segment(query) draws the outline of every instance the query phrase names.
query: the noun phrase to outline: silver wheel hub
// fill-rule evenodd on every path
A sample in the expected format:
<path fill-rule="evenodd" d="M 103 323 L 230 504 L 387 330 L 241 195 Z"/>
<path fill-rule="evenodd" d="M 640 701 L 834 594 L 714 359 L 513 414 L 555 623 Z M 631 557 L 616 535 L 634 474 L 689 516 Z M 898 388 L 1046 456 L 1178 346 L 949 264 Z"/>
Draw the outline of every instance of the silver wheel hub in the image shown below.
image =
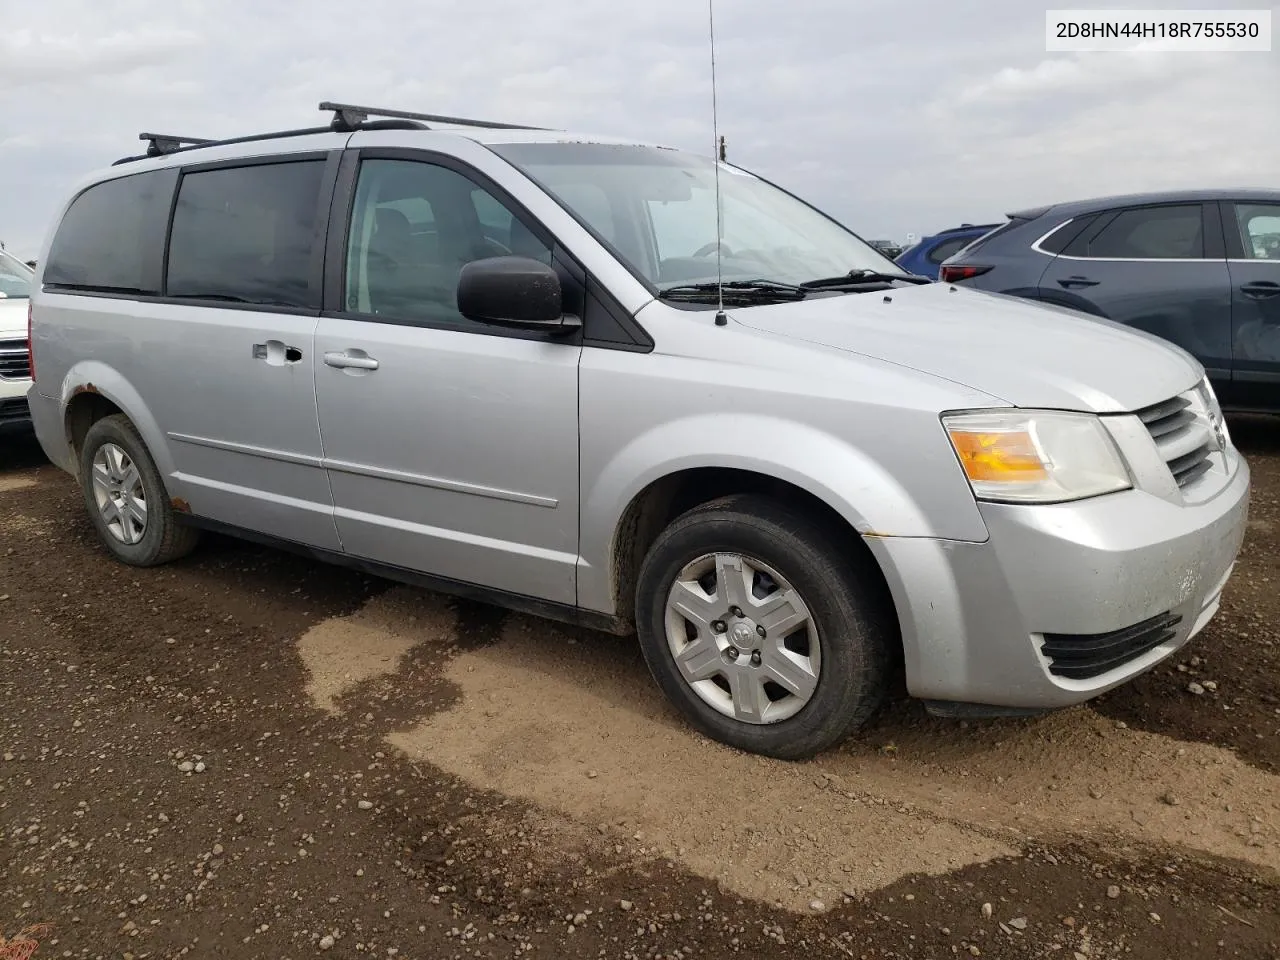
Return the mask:
<path fill-rule="evenodd" d="M 91 472 L 92 491 L 96 505 L 108 531 L 116 540 L 129 545 L 138 543 L 146 533 L 148 511 L 145 492 L 138 467 L 121 447 L 113 443 L 104 443 L 94 455 Z"/>
<path fill-rule="evenodd" d="M 796 715 L 809 701 L 816 690 L 821 668 L 821 649 L 815 622 L 799 593 L 779 573 L 760 561 L 732 553 L 705 554 L 683 567 L 668 593 L 665 616 L 667 646 L 682 677 L 702 700 L 722 714 L 743 722 L 757 724 L 775 723 Z"/>

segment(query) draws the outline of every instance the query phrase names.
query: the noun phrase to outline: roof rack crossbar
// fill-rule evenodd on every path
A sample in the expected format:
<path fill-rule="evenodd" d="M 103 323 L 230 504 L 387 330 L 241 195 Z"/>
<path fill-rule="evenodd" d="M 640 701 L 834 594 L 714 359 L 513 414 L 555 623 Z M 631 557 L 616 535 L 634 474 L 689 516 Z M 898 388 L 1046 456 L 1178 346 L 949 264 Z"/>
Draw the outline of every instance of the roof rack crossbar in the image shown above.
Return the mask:
<path fill-rule="evenodd" d="M 333 129 L 344 132 L 350 132 L 358 129 L 369 117 L 379 117 L 423 121 L 452 125 L 491 129 L 532 130 L 546 129 L 523 124 L 515 124 L 373 107 L 324 101 L 319 106 L 319 110 L 335 112 L 332 124 Z"/>
<path fill-rule="evenodd" d="M 149 142 L 147 156 L 157 156 L 170 153 L 188 145 L 202 145 L 214 142 L 205 138 L 196 138 L 173 135 L 143 132 L 139 136 L 140 140 Z"/>

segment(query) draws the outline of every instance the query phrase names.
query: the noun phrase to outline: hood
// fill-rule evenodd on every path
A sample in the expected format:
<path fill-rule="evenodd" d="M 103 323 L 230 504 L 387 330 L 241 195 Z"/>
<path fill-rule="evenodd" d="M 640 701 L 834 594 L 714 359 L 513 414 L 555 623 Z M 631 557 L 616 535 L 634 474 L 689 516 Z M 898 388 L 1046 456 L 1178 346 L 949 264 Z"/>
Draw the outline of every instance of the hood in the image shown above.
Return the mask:
<path fill-rule="evenodd" d="M 886 361 L 967 386 L 1016 406 L 1079 410 L 1101 413 L 1128 412 L 1159 402 L 1191 388 L 1204 376 L 1200 364 L 1185 351 L 1144 332 L 1053 305 L 937 283 L 889 291 L 826 297 L 732 311 L 733 319 L 748 328 Z"/>
<path fill-rule="evenodd" d="M 8 298 L 0 297 L 0 339 L 13 339 L 18 336 L 25 340 L 27 333 L 27 318 L 29 301 L 25 298 Z"/>

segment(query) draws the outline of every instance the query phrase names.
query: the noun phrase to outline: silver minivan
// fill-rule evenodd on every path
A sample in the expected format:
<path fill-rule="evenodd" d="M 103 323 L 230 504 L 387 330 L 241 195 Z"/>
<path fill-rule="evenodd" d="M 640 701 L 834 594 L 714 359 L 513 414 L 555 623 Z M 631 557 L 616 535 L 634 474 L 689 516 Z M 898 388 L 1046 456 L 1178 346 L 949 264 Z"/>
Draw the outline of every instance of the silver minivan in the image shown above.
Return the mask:
<path fill-rule="evenodd" d="M 1170 657 L 1213 616 L 1243 540 L 1250 479 L 1198 362 L 1164 341 L 1077 313 L 913 278 L 831 218 L 764 179 L 725 162 L 660 146 L 328 103 L 328 126 L 214 142 L 146 135 L 148 151 L 88 178 L 67 200 L 44 246 L 33 296 L 31 416 L 47 456 L 79 480 L 89 515 L 108 551 L 124 564 L 157 565 L 188 553 L 204 528 L 265 540 L 403 580 L 617 633 L 635 632 L 654 678 L 689 721 L 714 739 L 765 755 L 802 759 L 836 743 L 873 715 L 900 670 L 908 691 L 942 716 L 1018 715 L 1079 703 Z"/>

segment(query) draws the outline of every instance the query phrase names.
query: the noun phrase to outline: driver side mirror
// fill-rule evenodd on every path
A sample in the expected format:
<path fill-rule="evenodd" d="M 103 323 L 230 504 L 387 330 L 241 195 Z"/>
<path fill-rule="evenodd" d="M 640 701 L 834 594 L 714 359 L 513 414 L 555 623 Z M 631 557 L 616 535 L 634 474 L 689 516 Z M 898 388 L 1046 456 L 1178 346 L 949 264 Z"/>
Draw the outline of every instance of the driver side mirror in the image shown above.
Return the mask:
<path fill-rule="evenodd" d="M 569 332 L 581 325 L 579 319 L 564 314 L 560 279 L 554 269 L 538 260 L 517 256 L 500 256 L 472 261 L 463 266 L 459 276 L 456 299 L 459 312 L 468 319 L 483 323 L 526 329 Z"/>

